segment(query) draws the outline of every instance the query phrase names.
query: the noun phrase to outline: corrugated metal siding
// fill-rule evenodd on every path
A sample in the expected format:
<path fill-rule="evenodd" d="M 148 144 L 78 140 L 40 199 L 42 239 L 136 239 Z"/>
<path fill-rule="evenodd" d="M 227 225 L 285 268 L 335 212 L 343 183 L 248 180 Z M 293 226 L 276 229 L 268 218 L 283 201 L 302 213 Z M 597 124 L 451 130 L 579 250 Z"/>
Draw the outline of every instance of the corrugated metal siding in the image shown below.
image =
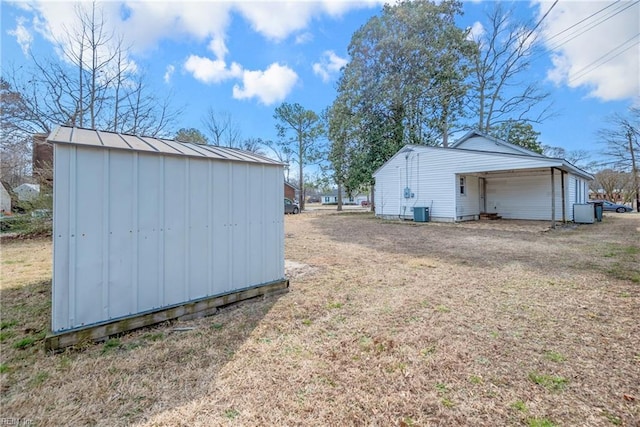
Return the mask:
<path fill-rule="evenodd" d="M 55 144 L 54 187 L 54 265 L 52 330 L 58 332 L 210 296 L 284 279 L 283 170 L 279 164 L 265 164 L 168 155 L 130 150 L 107 149 L 87 145 Z"/>

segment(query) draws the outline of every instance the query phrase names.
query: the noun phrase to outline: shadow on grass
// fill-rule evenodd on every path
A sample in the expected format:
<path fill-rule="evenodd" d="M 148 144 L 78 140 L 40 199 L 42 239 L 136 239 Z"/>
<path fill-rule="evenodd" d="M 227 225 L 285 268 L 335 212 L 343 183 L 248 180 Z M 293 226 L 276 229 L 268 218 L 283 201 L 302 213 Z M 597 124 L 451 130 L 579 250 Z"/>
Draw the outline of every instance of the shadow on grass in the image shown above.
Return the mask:
<path fill-rule="evenodd" d="M 2 377 L 2 416 L 14 419 L 30 420 L 37 424 L 58 420 L 77 425 L 105 424 L 110 425 L 135 423 L 158 412 L 181 406 L 206 394 L 223 366 L 233 357 L 282 295 L 277 293 L 247 300 L 221 308 L 216 315 L 188 321 L 172 321 L 139 329 L 112 337 L 101 343 L 86 342 L 59 353 L 45 352 L 43 339 L 50 327 L 51 305 L 51 282 L 40 282 L 20 287 L 4 289 L 1 294 L 2 308 L 0 373 Z"/>

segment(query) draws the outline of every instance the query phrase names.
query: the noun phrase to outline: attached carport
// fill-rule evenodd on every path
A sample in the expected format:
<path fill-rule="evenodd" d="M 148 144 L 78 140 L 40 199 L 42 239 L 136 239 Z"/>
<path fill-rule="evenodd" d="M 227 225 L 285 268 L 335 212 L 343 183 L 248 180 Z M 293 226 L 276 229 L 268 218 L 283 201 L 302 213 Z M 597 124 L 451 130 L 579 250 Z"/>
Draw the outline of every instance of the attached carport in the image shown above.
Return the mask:
<path fill-rule="evenodd" d="M 456 173 L 457 192 L 456 203 L 456 211 L 460 220 L 468 219 L 474 211 L 474 206 L 478 206 L 477 215 L 487 214 L 512 219 L 551 220 L 554 228 L 557 221 L 566 222 L 573 218 L 573 204 L 586 202 L 588 198 L 588 181 L 593 179 L 590 175 L 561 159 L 545 158 L 544 162 L 550 165 L 546 167 L 539 167 L 541 159 L 535 159 L 535 167 L 529 167 L 525 164 L 513 166 L 508 169 L 465 171 L 466 167 Z M 460 186 L 463 184 L 467 186 L 463 194 Z"/>
<path fill-rule="evenodd" d="M 480 136 L 466 140 L 466 144 L 459 144 L 454 148 L 406 145 L 374 173 L 375 183 L 376 216 L 386 218 L 413 219 L 416 207 L 419 211 L 429 209 L 429 221 L 451 222 L 477 220 L 482 214 L 489 213 L 509 219 L 542 220 L 556 222 L 573 220 L 573 204 L 587 202 L 588 182 L 594 179 L 590 174 L 561 159 L 547 157 L 491 138 Z"/>

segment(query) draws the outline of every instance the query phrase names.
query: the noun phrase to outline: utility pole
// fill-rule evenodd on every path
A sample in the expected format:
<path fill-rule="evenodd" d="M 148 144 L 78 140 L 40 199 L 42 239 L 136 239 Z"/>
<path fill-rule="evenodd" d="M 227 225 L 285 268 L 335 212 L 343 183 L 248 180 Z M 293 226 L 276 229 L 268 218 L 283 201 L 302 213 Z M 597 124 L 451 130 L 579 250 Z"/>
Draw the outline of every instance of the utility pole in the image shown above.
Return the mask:
<path fill-rule="evenodd" d="M 636 203 L 636 211 L 640 213 L 640 186 L 638 176 L 638 170 L 636 164 L 634 149 L 633 144 L 633 134 L 630 128 L 627 132 L 627 136 L 629 145 L 629 149 L 631 157 L 631 161 L 633 178 L 635 195 Z"/>

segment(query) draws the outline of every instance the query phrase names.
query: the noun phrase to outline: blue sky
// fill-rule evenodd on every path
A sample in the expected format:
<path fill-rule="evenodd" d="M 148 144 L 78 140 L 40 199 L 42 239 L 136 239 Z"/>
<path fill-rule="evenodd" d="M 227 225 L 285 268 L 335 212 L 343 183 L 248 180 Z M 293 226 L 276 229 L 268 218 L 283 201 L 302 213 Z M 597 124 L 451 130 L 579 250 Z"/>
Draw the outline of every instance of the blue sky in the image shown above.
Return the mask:
<path fill-rule="evenodd" d="M 202 118 L 209 108 L 230 113 L 241 129 L 243 137 L 276 138 L 273 110 L 282 102 L 295 102 L 319 112 L 333 102 L 338 69 L 348 61 L 347 48 L 352 34 L 372 16 L 380 12 L 382 3 L 376 1 L 222 2 L 207 1 L 193 2 L 108 1 L 101 4 L 107 21 L 132 48 L 131 59 L 159 94 L 172 92 L 176 104 L 185 108 L 178 127 L 194 127 L 203 129 Z M 560 0 L 545 20 L 541 35 L 547 51 L 536 59 L 528 77 L 537 80 L 550 92 L 557 115 L 536 126 L 543 144 L 563 147 L 568 150 L 590 150 L 595 158 L 602 147 L 597 143 L 596 130 L 606 125 L 605 118 L 613 113 L 624 113 L 629 105 L 640 105 L 640 7 L 637 1 L 604 2 Z M 74 25 L 73 2 L 8 2 L 2 1 L 2 64 L 22 65 L 28 61 L 24 51 L 29 48 L 37 55 L 53 54 L 51 39 Z M 464 2 L 464 16 L 459 19 L 459 26 L 482 30 L 483 12 L 490 4 L 486 2 Z M 515 6 L 518 15 L 536 20 L 551 7 L 553 1 L 503 3 Z M 553 39 L 548 39 L 608 5 L 608 9 Z M 587 29 L 562 46 L 556 46 L 559 39 Z M 606 20 L 607 13 L 627 8 Z M 604 22 L 588 29 L 600 19 Z"/>

